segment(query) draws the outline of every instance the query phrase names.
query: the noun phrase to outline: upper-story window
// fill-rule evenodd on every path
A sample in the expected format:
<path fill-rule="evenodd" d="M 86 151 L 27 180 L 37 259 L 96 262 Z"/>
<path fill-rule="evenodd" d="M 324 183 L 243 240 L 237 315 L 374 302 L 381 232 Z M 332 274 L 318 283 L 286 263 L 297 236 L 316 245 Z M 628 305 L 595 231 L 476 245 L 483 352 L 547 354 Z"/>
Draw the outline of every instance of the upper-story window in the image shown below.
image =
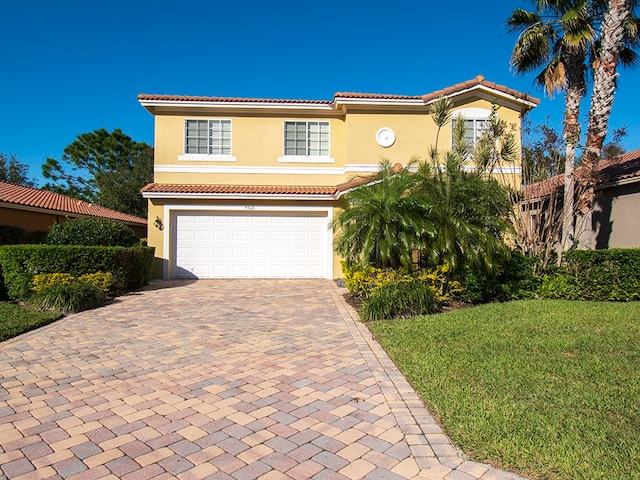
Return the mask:
<path fill-rule="evenodd" d="M 185 119 L 185 143 L 184 155 L 180 159 L 225 160 L 235 160 L 231 155 L 231 120 L 215 119 Z"/>
<path fill-rule="evenodd" d="M 489 124 L 489 118 L 491 114 L 490 110 L 479 108 L 466 108 L 455 112 L 452 121 L 452 131 L 454 130 L 457 121 L 462 121 L 464 124 L 464 137 L 466 141 L 472 148 L 476 146 Z"/>
<path fill-rule="evenodd" d="M 279 159 L 281 161 L 317 161 L 321 162 L 332 161 L 329 159 L 330 145 L 330 133 L 329 122 L 323 121 L 284 121 L 284 156 Z"/>
<path fill-rule="evenodd" d="M 488 124 L 488 119 L 471 119 L 463 118 L 462 120 L 464 123 L 464 136 L 465 140 L 471 147 L 475 147 L 477 143 L 483 134 Z M 454 119 L 453 121 L 455 122 L 458 120 Z"/>

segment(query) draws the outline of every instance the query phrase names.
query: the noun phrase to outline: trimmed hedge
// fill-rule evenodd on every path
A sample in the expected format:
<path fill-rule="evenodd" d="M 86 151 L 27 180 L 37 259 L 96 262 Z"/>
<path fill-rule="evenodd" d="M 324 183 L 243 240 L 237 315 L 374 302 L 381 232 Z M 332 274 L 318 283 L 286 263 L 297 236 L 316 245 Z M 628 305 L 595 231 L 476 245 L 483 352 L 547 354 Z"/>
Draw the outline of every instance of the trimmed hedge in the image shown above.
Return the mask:
<path fill-rule="evenodd" d="M 548 298 L 601 301 L 635 301 L 640 300 L 640 249 L 575 250 L 567 252 L 564 257 L 562 265 L 557 274 L 545 276 L 539 291 L 541 296 Z"/>
<path fill-rule="evenodd" d="M 75 277 L 100 272 L 111 272 L 116 280 L 114 289 L 118 291 L 134 290 L 146 284 L 150 278 L 154 255 L 154 249 L 149 247 L 110 247 L 51 245 L 13 245 L 0 247 L 0 263 L 9 297 L 15 300 L 25 301 L 32 294 L 33 278 L 36 274 L 51 273 L 68 273 Z"/>
<path fill-rule="evenodd" d="M 53 245 L 73 245 L 96 246 L 116 246 L 131 247 L 139 244 L 139 239 L 133 230 L 126 225 L 110 219 L 95 217 L 86 217 L 88 218 L 72 219 L 67 221 L 53 226 L 47 237 L 47 243 Z"/>

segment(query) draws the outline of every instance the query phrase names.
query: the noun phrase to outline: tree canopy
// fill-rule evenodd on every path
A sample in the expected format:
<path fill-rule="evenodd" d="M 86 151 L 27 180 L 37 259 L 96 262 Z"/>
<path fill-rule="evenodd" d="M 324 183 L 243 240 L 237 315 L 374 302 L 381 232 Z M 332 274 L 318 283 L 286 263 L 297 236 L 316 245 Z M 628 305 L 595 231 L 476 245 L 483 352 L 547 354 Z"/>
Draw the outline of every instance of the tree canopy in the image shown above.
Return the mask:
<path fill-rule="evenodd" d="M 20 185 L 31 187 L 35 187 L 35 182 L 28 177 L 29 166 L 19 160 L 17 156 L 13 154 L 10 155 L 5 153 L 0 152 L 0 180 Z"/>
<path fill-rule="evenodd" d="M 541 69 L 535 82 L 544 88 L 549 95 L 563 90 L 565 94 L 565 107 L 563 136 L 566 143 L 566 152 L 564 156 L 564 189 L 562 245 L 565 250 L 573 247 L 575 234 L 574 175 L 576 152 L 580 138 L 580 103 L 587 91 L 588 72 L 593 71 L 593 88 L 587 136 L 585 161 L 590 165 L 589 170 L 595 173 L 598 159 L 602 153 L 608 118 L 613 102 L 617 65 L 634 67 L 638 62 L 638 56 L 634 49 L 639 43 L 638 20 L 635 16 L 638 0 L 531 0 L 537 9 L 531 12 L 517 7 L 506 22 L 511 31 L 519 33 L 511 57 L 511 65 L 517 73 L 526 73 Z M 585 197 L 585 187 L 591 182 L 581 179 L 578 198 Z"/>
<path fill-rule="evenodd" d="M 43 177 L 52 181 L 45 184 L 44 188 L 92 203 L 136 216 L 145 217 L 147 213 L 147 204 L 139 192 L 143 186 L 153 181 L 153 147 L 144 142 L 135 141 L 119 129 L 109 132 L 104 128 L 78 135 L 75 141 L 64 149 L 61 161 L 48 157 L 42 168 Z"/>

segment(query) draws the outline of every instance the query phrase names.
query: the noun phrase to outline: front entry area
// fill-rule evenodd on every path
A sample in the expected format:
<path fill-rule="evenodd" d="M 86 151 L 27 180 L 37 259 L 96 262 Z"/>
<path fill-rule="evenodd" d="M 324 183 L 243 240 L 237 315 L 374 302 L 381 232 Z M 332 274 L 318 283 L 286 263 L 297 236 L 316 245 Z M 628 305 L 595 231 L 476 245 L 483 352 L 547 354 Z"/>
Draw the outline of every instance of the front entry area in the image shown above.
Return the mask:
<path fill-rule="evenodd" d="M 331 249 L 329 220 L 327 211 L 275 211 L 234 210 L 230 211 L 194 211 L 176 212 L 172 218 L 172 250 L 170 277 L 175 278 L 330 278 Z"/>

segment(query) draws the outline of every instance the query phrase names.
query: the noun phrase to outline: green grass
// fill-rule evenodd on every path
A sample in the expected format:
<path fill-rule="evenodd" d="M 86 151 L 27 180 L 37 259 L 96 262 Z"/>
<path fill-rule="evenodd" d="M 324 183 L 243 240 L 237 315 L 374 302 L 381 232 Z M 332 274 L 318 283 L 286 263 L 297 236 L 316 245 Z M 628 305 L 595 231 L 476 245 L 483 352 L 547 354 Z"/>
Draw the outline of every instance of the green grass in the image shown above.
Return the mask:
<path fill-rule="evenodd" d="M 369 325 L 375 336 L 416 389 L 455 443 L 474 458 L 536 478 L 547 479 L 621 479 L 640 478 L 640 303 L 613 303 L 528 300 L 501 304 L 492 304 L 414 319 L 374 322 Z"/>
<path fill-rule="evenodd" d="M 0 303 L 0 342 L 50 323 L 62 317 L 61 313 L 51 312 L 44 312 L 26 308 L 19 305 L 7 303 Z"/>

